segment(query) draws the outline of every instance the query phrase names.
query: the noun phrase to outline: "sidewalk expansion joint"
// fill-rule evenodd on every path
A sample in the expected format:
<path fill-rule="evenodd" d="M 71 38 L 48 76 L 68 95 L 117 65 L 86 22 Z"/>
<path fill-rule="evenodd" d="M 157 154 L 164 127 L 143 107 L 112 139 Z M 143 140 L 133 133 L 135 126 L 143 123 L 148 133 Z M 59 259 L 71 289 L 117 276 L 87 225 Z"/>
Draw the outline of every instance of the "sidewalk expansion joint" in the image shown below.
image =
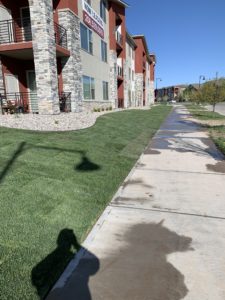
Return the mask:
<path fill-rule="evenodd" d="M 151 168 L 137 167 L 136 168 L 137 170 L 150 171 L 154 171 L 170 173 L 170 172 L 173 173 L 181 173 L 192 174 L 209 175 L 225 176 L 225 173 L 221 173 L 207 172 L 191 171 L 174 170 L 155 169 Z"/>
<path fill-rule="evenodd" d="M 208 215 L 197 214 L 184 212 L 179 212 L 170 210 L 162 209 L 143 208 L 138 207 L 124 206 L 115 205 L 111 203 L 111 204 L 108 205 L 114 208 L 125 209 L 130 210 L 134 210 L 154 212 L 159 212 L 163 213 L 174 214 L 186 216 L 197 217 L 208 219 L 224 220 L 225 222 L 225 217 L 214 216 Z"/>

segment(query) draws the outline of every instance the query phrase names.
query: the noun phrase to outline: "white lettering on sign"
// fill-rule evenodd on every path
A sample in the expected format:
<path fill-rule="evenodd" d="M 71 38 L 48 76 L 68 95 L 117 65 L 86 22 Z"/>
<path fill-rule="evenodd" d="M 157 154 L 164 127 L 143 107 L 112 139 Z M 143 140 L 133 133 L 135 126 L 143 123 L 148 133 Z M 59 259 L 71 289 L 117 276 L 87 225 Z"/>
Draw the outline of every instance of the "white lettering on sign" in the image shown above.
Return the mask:
<path fill-rule="evenodd" d="M 83 11 L 84 11 L 83 15 L 85 24 L 86 24 L 95 31 L 95 32 L 101 36 L 101 38 L 104 38 L 104 23 L 102 19 L 92 8 L 85 0 L 83 0 Z"/>

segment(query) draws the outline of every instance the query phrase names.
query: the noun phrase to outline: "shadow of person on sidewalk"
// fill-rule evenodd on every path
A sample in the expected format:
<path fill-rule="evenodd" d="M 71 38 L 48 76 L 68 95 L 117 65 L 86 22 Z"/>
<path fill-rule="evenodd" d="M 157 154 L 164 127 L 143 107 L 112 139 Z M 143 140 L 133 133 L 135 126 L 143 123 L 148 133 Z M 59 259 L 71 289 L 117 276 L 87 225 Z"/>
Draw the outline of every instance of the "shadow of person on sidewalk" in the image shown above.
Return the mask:
<path fill-rule="evenodd" d="M 46 295 L 49 293 L 53 286 L 59 278 L 69 263 L 74 258 L 76 254 L 80 249 L 85 250 L 78 242 L 74 233 L 72 229 L 63 229 L 59 234 L 57 240 L 57 248 L 33 268 L 31 274 L 31 280 L 33 285 L 36 289 L 38 295 L 40 299 L 45 299 Z M 99 263 L 97 258 L 95 256 L 95 266 L 93 270 L 90 270 L 90 275 L 88 272 L 84 274 L 80 277 L 79 288 L 82 292 L 84 296 L 83 298 L 76 297 L 73 299 L 80 299 L 91 300 L 90 292 L 88 286 L 89 276 L 97 272 L 99 268 Z"/>

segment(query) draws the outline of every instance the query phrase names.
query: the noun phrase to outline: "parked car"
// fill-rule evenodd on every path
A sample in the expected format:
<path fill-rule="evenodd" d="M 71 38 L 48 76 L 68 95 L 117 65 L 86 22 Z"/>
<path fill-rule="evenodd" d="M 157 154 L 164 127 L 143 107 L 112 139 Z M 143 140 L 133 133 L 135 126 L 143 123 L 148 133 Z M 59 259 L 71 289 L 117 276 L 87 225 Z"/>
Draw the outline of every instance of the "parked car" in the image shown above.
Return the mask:
<path fill-rule="evenodd" d="M 176 100 L 175 99 L 171 99 L 170 101 L 169 99 L 169 103 L 174 104 L 176 103 Z"/>

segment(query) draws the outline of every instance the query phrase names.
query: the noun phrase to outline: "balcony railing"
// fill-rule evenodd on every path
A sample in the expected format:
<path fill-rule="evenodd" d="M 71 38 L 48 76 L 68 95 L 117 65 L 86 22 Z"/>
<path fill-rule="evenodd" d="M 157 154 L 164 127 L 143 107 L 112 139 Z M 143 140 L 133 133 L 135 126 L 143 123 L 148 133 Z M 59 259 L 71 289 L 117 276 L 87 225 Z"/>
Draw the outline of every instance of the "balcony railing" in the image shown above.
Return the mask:
<path fill-rule="evenodd" d="M 71 112 L 71 93 L 65 92 L 60 92 L 59 95 L 60 111 L 61 112 Z"/>
<path fill-rule="evenodd" d="M 117 65 L 117 76 L 119 77 L 123 77 L 123 68 L 121 66 Z"/>
<path fill-rule="evenodd" d="M 56 23 L 54 23 L 55 33 L 55 41 L 57 45 L 59 45 L 64 48 L 67 48 L 67 30 L 62 26 Z"/>
<path fill-rule="evenodd" d="M 16 43 L 21 42 L 30 41 L 32 40 L 31 23 L 29 18 L 25 18 L 21 19 L 0 21 L 0 44 Z"/>
<path fill-rule="evenodd" d="M 27 113 L 30 111 L 37 113 L 38 111 L 37 98 L 37 94 L 35 93 L 24 92 L 22 93 L 18 92 L 20 93 L 10 93 L 0 94 L 0 99 L 1 109 L 3 114 Z"/>
<path fill-rule="evenodd" d="M 24 18 L 20 19 L 0 21 L 0 44 L 7 44 L 23 42 L 32 41 L 32 35 L 31 22 L 30 18 Z M 65 48 L 67 48 L 67 30 L 62 26 L 56 23 L 54 23 L 55 37 L 55 43 Z"/>
<path fill-rule="evenodd" d="M 122 98 L 118 98 L 118 108 L 124 108 L 124 99 Z"/>
<path fill-rule="evenodd" d="M 8 93 L 0 94 L 0 108 L 2 112 L 2 114 L 6 114 L 31 113 L 38 113 L 38 104 L 37 93 L 33 92 L 22 92 L 17 93 Z M 60 112 L 71 112 L 71 93 L 65 92 L 60 92 L 59 94 L 59 98 Z"/>
<path fill-rule="evenodd" d="M 121 46 L 123 45 L 123 37 L 119 31 L 116 31 L 115 35 L 116 33 L 116 39 L 117 43 Z"/>

